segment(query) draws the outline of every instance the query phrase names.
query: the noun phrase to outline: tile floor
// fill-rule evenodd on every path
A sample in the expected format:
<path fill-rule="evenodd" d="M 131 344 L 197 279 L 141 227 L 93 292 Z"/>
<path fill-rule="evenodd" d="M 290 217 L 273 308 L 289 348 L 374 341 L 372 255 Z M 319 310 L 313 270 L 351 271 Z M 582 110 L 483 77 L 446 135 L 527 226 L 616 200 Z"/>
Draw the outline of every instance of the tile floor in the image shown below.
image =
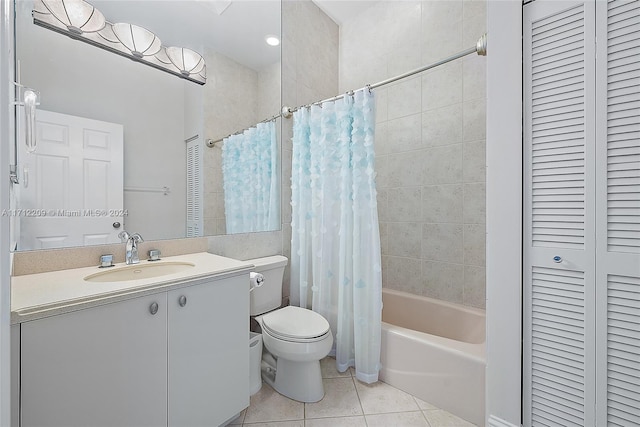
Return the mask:
<path fill-rule="evenodd" d="M 382 382 L 367 385 L 355 379 L 352 370 L 340 374 L 335 368 L 335 359 L 327 357 L 321 361 L 326 396 L 320 402 L 307 404 L 288 399 L 275 391 L 264 382 L 260 391 L 251 397 L 250 406 L 229 425 L 257 427 L 409 427 L 417 426 L 426 427 L 472 427 L 473 425 L 449 413 Z"/>

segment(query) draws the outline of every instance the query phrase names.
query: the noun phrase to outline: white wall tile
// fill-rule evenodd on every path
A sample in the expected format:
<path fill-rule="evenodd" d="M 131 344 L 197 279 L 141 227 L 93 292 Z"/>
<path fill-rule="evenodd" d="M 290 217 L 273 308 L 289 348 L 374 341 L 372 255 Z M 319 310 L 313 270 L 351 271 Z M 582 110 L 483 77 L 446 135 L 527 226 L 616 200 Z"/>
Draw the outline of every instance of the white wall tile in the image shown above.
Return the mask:
<path fill-rule="evenodd" d="M 464 291 L 463 304 L 485 309 L 486 297 L 485 293 L 486 285 L 486 270 L 484 267 L 480 267 L 465 265 L 464 270 Z"/>
<path fill-rule="evenodd" d="M 476 42 L 486 31 L 487 26 L 486 21 L 486 1 L 470 0 L 463 0 L 463 43 L 467 46 L 473 46 Z"/>
<path fill-rule="evenodd" d="M 415 114 L 403 117 L 386 122 L 386 133 L 385 151 L 396 153 L 413 150 L 420 149 L 422 145 L 422 138 L 421 134 L 422 128 L 422 117 L 420 113 Z"/>
<path fill-rule="evenodd" d="M 390 190 L 382 188 L 379 186 L 377 186 L 377 204 L 379 220 L 381 222 L 390 221 L 391 219 L 388 209 L 388 195 Z"/>
<path fill-rule="evenodd" d="M 421 236 L 422 224 L 415 222 L 401 223 L 391 222 L 387 224 L 387 254 L 393 256 L 416 258 L 421 258 L 421 250 L 422 240 Z"/>
<path fill-rule="evenodd" d="M 484 224 L 464 224 L 464 262 L 466 265 L 485 266 L 486 256 L 485 257 L 486 237 L 486 228 Z"/>
<path fill-rule="evenodd" d="M 214 236 L 209 238 L 209 251 L 216 254 L 242 260 L 268 256 L 283 253 L 282 243 L 283 244 L 281 231 L 275 231 L 271 232 L 249 233 Z"/>
<path fill-rule="evenodd" d="M 373 90 L 375 95 L 376 103 L 376 123 L 385 122 L 388 118 L 388 109 L 387 107 L 388 91 L 386 87 L 381 87 Z"/>
<path fill-rule="evenodd" d="M 386 256 L 383 265 L 383 279 L 384 287 L 403 291 L 419 295 L 422 291 L 421 268 L 421 260 L 417 259 L 397 257 Z"/>
<path fill-rule="evenodd" d="M 421 80 L 418 76 L 417 78 L 409 78 L 388 87 L 388 118 L 389 120 L 414 114 L 421 113 Z"/>
<path fill-rule="evenodd" d="M 475 141 L 473 142 L 467 142 L 463 144 L 463 178 L 464 182 L 485 182 L 486 176 L 486 158 L 485 141 Z"/>
<path fill-rule="evenodd" d="M 423 109 L 427 110 L 462 102 L 463 98 L 463 82 L 462 63 L 459 61 L 455 61 L 432 70 L 424 74 L 422 78 L 422 103 Z"/>
<path fill-rule="evenodd" d="M 388 211 L 389 217 L 395 221 L 404 222 L 416 222 L 420 221 L 422 215 L 421 212 L 422 205 L 421 196 L 421 187 L 401 187 L 389 191 L 388 196 Z"/>
<path fill-rule="evenodd" d="M 424 185 L 445 184 L 458 183 L 462 181 L 462 144 L 455 144 L 453 145 L 425 149 L 423 158 L 424 164 L 423 166 L 424 170 Z"/>
<path fill-rule="evenodd" d="M 467 224 L 484 224 L 486 221 L 486 196 L 485 183 L 472 183 L 470 184 L 464 184 L 463 213 L 463 221 Z"/>
<path fill-rule="evenodd" d="M 458 52 L 463 49 L 462 40 L 463 27 L 462 18 L 462 0 L 452 0 L 450 1 L 427 1 L 423 2 L 422 37 L 422 43 L 423 61 L 428 64 L 439 60 L 450 55 Z"/>
<path fill-rule="evenodd" d="M 412 151 L 407 153 L 391 154 L 388 157 L 388 170 L 384 172 L 387 174 L 389 186 L 396 187 L 419 186 L 423 182 L 425 169 L 424 160 L 425 151 Z M 461 158 L 460 160 L 460 168 L 461 166 Z"/>
<path fill-rule="evenodd" d="M 468 101 L 478 99 L 486 99 L 486 57 L 475 55 L 463 58 L 462 63 L 463 73 L 462 71 L 463 83 L 463 97 L 464 101 Z"/>
<path fill-rule="evenodd" d="M 462 303 L 464 294 L 464 266 L 460 264 L 447 263 L 443 262 L 423 261 L 422 267 L 423 295 L 434 298 L 458 303 Z"/>
<path fill-rule="evenodd" d="M 461 224 L 424 224 L 422 235 L 422 257 L 426 260 L 442 261 L 452 263 L 463 264 L 463 228 Z"/>
<path fill-rule="evenodd" d="M 417 35 L 403 43 L 397 45 L 397 48 L 391 50 L 391 52 L 387 54 L 386 60 L 387 68 L 387 76 L 384 78 L 391 78 L 405 73 L 423 66 L 419 31 L 418 31 Z"/>
<path fill-rule="evenodd" d="M 465 20 L 478 19 L 482 21 L 486 21 L 486 1 L 482 0 L 463 0 L 463 19 Z"/>
<path fill-rule="evenodd" d="M 486 135 L 486 103 L 485 99 L 480 99 L 478 100 L 464 102 L 463 107 L 463 139 L 465 142 L 485 139 Z"/>
<path fill-rule="evenodd" d="M 379 191 L 382 189 L 389 188 L 391 185 L 391 171 L 390 169 L 391 155 L 377 155 L 375 160 L 376 162 L 375 166 L 376 170 L 376 187 Z"/>
<path fill-rule="evenodd" d="M 401 46 L 405 46 L 414 44 L 420 40 L 422 25 L 422 19 L 421 14 L 423 5 L 421 1 L 405 1 L 399 2 L 381 2 L 384 9 L 384 16 L 386 24 L 384 35 L 386 42 L 385 51 L 390 52 Z M 417 47 L 419 53 L 419 43 Z"/>
<path fill-rule="evenodd" d="M 380 156 L 385 154 L 389 154 L 393 152 L 393 148 L 389 141 L 389 122 L 387 121 L 376 123 L 375 128 L 375 137 L 374 148 L 376 156 Z"/>
<path fill-rule="evenodd" d="M 423 145 L 428 147 L 454 144 L 462 142 L 462 103 L 457 104 L 426 111 L 422 114 L 422 133 Z"/>
<path fill-rule="evenodd" d="M 446 185 L 426 186 L 422 188 L 422 211 L 423 215 L 422 220 L 427 223 L 463 223 L 463 187 L 460 183 L 459 184 Z"/>

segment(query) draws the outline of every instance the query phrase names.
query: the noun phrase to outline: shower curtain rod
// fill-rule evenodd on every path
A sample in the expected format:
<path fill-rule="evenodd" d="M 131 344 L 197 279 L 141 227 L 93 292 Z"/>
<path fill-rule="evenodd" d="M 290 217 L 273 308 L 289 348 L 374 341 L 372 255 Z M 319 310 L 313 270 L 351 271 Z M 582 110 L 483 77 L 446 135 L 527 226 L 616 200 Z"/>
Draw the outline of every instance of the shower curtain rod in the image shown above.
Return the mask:
<path fill-rule="evenodd" d="M 485 32 L 478 40 L 475 46 L 462 51 L 443 59 L 433 63 L 410 71 L 405 73 L 373 84 L 367 85 L 363 88 L 358 90 L 366 89 L 371 90 L 397 81 L 439 66 L 471 54 L 476 53 L 480 56 L 486 56 L 487 52 L 487 35 Z M 322 104 L 344 98 L 346 96 L 351 96 L 356 90 L 352 90 L 343 94 L 330 98 L 293 108 L 284 106 L 281 113 L 257 123 L 263 123 L 271 121 L 281 117 L 290 118 L 294 112 L 300 109 Z M 241 134 L 244 130 L 217 140 L 207 139 L 205 144 L 209 147 L 214 147 L 216 143 L 220 142 L 230 136 Z"/>
<path fill-rule="evenodd" d="M 226 136 L 222 138 L 216 140 L 210 139 L 205 140 L 207 147 L 211 148 L 215 146 L 218 142 L 222 142 L 225 139 L 229 137 L 241 134 L 247 130 L 255 127 L 259 124 L 268 122 L 273 121 L 282 116 L 282 114 L 278 114 L 263 120 L 257 123 L 256 124 L 242 130 Z"/>
<path fill-rule="evenodd" d="M 485 32 L 478 40 L 475 47 L 472 47 L 457 53 L 434 63 L 418 68 L 397 76 L 372 84 L 366 86 L 358 90 L 366 89 L 371 90 L 397 81 L 439 66 L 471 54 L 476 53 L 481 56 L 486 56 L 487 52 L 487 36 Z M 356 90 L 352 90 L 343 94 L 333 97 L 294 108 L 287 107 L 283 107 L 281 115 L 285 118 L 290 118 L 293 113 L 299 109 L 309 107 L 313 105 L 318 105 L 344 98 L 346 96 L 351 96 Z"/>

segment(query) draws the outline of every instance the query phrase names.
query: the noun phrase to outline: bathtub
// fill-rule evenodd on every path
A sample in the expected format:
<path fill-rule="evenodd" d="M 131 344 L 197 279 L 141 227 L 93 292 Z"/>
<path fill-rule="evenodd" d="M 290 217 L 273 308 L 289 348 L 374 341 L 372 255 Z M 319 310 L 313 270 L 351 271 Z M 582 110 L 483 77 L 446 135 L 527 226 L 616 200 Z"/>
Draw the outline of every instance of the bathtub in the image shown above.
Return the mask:
<path fill-rule="evenodd" d="M 381 346 L 381 363 L 380 380 L 415 396 L 479 426 L 485 426 L 485 311 L 390 289 L 383 289 L 383 302 Z"/>

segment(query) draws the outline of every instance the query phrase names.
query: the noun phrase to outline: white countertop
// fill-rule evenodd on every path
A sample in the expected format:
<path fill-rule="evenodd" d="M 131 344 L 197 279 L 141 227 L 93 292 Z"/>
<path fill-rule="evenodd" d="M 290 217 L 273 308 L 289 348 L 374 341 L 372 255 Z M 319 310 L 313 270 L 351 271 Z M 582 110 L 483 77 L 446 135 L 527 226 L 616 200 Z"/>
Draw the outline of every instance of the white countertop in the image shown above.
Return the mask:
<path fill-rule="evenodd" d="M 114 282 L 91 282 L 83 280 L 87 275 L 109 270 L 96 267 L 89 267 L 18 276 L 11 278 L 11 324 L 19 323 L 139 296 L 167 290 L 173 288 L 192 285 L 201 282 L 203 278 L 220 278 L 248 271 L 254 266 L 250 263 L 203 252 L 162 258 L 162 261 L 150 262 L 142 259 L 138 265 L 162 262 L 187 262 L 195 265 L 184 272 L 170 274 L 152 278 Z M 112 268 L 124 267 L 125 263 L 121 263 Z M 247 280 L 247 292 L 250 285 Z"/>

